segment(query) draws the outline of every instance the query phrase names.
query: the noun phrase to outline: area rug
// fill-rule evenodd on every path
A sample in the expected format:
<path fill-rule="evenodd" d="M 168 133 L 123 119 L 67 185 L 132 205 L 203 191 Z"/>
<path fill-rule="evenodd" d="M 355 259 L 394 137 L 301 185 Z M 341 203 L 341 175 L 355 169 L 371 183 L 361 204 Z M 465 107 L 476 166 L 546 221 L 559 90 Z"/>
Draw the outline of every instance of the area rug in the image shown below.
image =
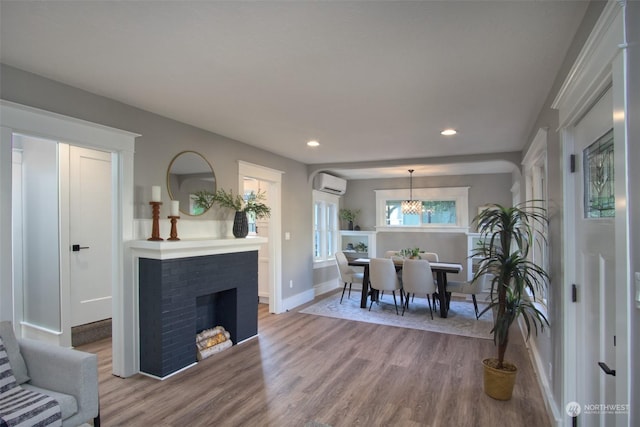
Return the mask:
<path fill-rule="evenodd" d="M 492 320 L 490 312 L 486 313 L 477 320 L 472 301 L 464 301 L 452 300 L 447 318 L 441 318 L 438 310 L 434 310 L 434 318 L 431 319 L 426 298 L 416 298 L 409 306 L 403 317 L 398 297 L 398 307 L 400 315 L 396 315 L 392 295 L 385 294 L 381 299 L 380 303 L 374 303 L 371 311 L 360 308 L 360 293 L 352 291 L 349 299 L 346 294 L 343 301 L 340 305 L 340 291 L 298 312 L 303 313 L 392 326 L 424 330 L 434 332 L 486 339 L 491 339 Z M 479 308 L 481 312 L 485 305 L 479 302 Z"/>

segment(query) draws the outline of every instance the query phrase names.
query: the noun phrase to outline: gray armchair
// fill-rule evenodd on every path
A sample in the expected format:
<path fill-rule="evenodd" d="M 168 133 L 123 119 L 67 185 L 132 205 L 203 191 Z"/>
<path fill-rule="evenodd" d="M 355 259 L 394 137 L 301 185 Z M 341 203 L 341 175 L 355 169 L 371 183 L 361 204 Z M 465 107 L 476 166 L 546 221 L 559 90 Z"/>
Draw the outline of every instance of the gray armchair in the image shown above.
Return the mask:
<path fill-rule="evenodd" d="M 19 372 L 21 363 L 15 361 L 15 349 L 13 359 L 8 347 L 9 359 L 18 382 L 20 377 L 28 379 L 19 385 L 23 388 L 49 395 L 59 402 L 62 413 L 62 426 L 77 426 L 92 420 L 95 427 L 100 426 L 98 388 L 97 359 L 96 355 L 29 339 L 18 339 L 19 354 L 23 357 L 26 368 L 26 375 Z M 9 322 L 3 322 L 0 332 L 7 347 L 7 341 L 16 343 L 15 337 L 8 337 L 10 326 Z"/>

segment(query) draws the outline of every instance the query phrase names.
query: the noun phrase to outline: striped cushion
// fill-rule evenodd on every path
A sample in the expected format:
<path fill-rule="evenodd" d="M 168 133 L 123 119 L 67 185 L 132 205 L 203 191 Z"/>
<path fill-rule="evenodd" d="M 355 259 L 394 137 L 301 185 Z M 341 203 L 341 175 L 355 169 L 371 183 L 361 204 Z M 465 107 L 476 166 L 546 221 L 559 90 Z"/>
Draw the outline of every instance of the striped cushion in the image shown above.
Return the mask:
<path fill-rule="evenodd" d="M 17 386 L 12 389 L 4 393 L 0 394 L 0 427 L 20 427 L 47 426 L 58 427 L 62 425 L 60 405 L 53 398 L 44 394 L 24 389 L 19 386 Z"/>
<path fill-rule="evenodd" d="M 9 361 L 8 355 L 3 342 L 2 338 L 0 336 L 0 393 L 3 393 L 17 386 L 17 383 L 12 371 Z"/>
<path fill-rule="evenodd" d="M 24 359 L 20 352 L 19 344 L 15 336 L 12 323 L 8 321 L 0 321 L 0 336 L 3 340 L 4 345 L 10 361 L 12 371 L 18 385 L 22 384 L 30 380 Z"/>

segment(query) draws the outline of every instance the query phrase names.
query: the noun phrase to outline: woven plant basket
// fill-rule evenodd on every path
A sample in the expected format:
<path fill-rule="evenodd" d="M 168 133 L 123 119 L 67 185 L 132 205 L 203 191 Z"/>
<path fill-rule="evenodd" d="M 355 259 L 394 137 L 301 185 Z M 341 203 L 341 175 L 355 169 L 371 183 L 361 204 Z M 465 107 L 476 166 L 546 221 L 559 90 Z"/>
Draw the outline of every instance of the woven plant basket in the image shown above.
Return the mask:
<path fill-rule="evenodd" d="M 487 395 L 497 400 L 509 400 L 511 399 L 517 373 L 517 366 L 505 361 L 503 364 L 506 369 L 497 369 L 491 366 L 497 364 L 497 359 L 493 358 L 489 358 L 482 361 L 484 369 L 484 390 Z"/>

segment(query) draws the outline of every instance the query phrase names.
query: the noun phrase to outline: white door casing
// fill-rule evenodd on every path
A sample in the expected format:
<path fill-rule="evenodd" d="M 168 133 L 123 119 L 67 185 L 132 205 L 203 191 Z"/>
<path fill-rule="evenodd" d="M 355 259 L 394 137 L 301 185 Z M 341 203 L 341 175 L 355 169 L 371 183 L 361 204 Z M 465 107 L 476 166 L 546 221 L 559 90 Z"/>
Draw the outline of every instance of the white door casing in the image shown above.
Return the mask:
<path fill-rule="evenodd" d="M 70 157 L 69 166 L 69 194 L 69 242 L 80 247 L 79 251 L 71 248 L 70 263 L 71 327 L 110 318 L 112 314 L 112 228 L 111 153 L 71 146 L 69 150 Z"/>
<path fill-rule="evenodd" d="M 5 231 L 11 229 L 11 141 L 13 133 L 18 132 L 110 152 L 112 157 L 112 172 L 111 179 L 113 184 L 112 211 L 114 222 L 112 239 L 113 243 L 112 273 L 113 309 L 112 339 L 113 345 L 113 375 L 125 377 L 138 373 L 137 344 L 134 328 L 138 326 L 135 319 L 137 299 L 134 287 L 133 269 L 124 262 L 125 242 L 132 240 L 134 235 L 133 217 L 134 149 L 137 134 L 18 104 L 0 99 L 0 224 Z M 12 256 L 11 239 L 0 239 L 0 317 L 19 323 L 22 319 L 14 316 L 14 307 L 23 303 L 16 300 L 12 290 Z M 71 323 L 63 317 L 63 329 Z"/>
<path fill-rule="evenodd" d="M 242 161 L 239 161 L 238 176 L 240 189 L 244 189 L 244 181 L 246 177 L 257 179 L 269 186 L 265 190 L 269 198 L 269 205 L 271 212 L 269 223 L 268 247 L 269 259 L 269 312 L 278 314 L 284 311 L 282 307 L 282 252 L 281 231 L 282 227 L 281 222 L 281 185 L 283 172 L 262 166 Z"/>

